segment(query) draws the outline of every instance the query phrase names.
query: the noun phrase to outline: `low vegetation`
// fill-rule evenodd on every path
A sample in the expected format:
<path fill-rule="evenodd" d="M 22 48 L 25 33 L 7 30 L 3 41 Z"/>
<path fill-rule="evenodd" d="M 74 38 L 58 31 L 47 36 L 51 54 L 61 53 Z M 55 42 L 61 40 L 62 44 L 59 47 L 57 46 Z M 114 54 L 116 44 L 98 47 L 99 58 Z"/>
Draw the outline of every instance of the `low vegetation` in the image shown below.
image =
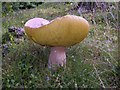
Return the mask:
<path fill-rule="evenodd" d="M 102 14 L 100 10 L 97 10 L 94 16 L 91 12 L 87 13 L 79 14 L 76 9 L 71 12 L 71 8 L 73 3 L 45 3 L 41 4 L 35 8 L 13 11 L 12 13 L 8 13 L 5 15 L 3 15 L 2 22 L 2 28 L 3 26 L 2 33 L 3 31 L 2 38 L 2 49 L 3 47 L 2 54 L 3 58 L 2 63 L 3 64 L 2 69 L 2 73 L 3 87 L 20 88 L 33 88 L 31 87 L 38 88 L 79 88 L 77 87 L 84 88 L 117 88 L 118 86 L 118 71 L 119 66 L 117 61 L 118 59 L 118 40 L 117 36 L 118 32 L 117 27 L 117 18 L 114 19 L 112 16 L 117 14 L 117 10 L 113 10 L 112 14 L 108 11 L 103 12 Z M 85 40 L 78 44 L 67 48 L 67 62 L 66 67 L 62 68 L 61 67 L 58 71 L 54 72 L 48 69 L 47 64 L 48 60 L 48 56 L 50 52 L 50 48 L 45 46 L 41 46 L 37 44 L 34 43 L 28 39 L 26 35 L 24 35 L 20 37 L 16 37 L 16 35 L 15 34 L 8 31 L 8 28 L 12 27 L 19 27 L 23 28 L 26 21 L 30 19 L 30 18 L 39 17 L 49 20 L 62 16 L 68 14 L 73 14 L 81 16 L 81 15 L 85 18 L 90 22 L 90 29 L 89 34 Z M 115 3 L 112 4 L 117 8 Z M 111 19 L 105 18 L 105 17 L 106 16 L 107 16 Z M 95 23 L 92 22 L 94 21 Z"/>

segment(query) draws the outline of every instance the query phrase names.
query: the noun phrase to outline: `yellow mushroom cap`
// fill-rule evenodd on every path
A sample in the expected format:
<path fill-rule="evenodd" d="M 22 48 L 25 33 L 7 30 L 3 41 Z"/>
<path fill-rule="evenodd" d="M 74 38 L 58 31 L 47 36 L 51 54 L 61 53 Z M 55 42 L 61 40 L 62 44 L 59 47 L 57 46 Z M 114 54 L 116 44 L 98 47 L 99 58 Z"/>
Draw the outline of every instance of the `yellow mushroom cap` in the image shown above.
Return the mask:
<path fill-rule="evenodd" d="M 89 25 L 88 21 L 83 18 L 79 16 L 72 15 L 68 15 L 58 18 L 55 19 L 50 22 L 44 19 L 45 20 L 45 24 L 41 25 L 40 23 L 42 23 L 41 21 L 36 19 L 35 21 L 34 18 L 32 20 L 28 20 L 26 23 L 24 28 L 27 35 L 29 37 L 35 42 L 41 45 L 54 46 L 71 46 L 82 41 L 87 35 L 89 31 Z M 32 25 L 28 23 L 32 23 L 33 26 L 30 26 Z"/>

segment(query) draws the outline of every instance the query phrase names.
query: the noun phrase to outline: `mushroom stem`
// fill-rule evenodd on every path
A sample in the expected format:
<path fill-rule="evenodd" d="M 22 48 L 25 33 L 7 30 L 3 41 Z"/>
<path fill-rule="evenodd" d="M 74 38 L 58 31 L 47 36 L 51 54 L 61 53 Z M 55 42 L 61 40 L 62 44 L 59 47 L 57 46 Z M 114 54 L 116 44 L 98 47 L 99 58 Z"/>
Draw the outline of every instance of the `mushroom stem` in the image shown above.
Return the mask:
<path fill-rule="evenodd" d="M 64 66 L 66 63 L 66 58 L 65 47 L 52 47 L 51 50 L 48 62 L 48 68 L 56 69 L 56 65 L 57 67 Z"/>

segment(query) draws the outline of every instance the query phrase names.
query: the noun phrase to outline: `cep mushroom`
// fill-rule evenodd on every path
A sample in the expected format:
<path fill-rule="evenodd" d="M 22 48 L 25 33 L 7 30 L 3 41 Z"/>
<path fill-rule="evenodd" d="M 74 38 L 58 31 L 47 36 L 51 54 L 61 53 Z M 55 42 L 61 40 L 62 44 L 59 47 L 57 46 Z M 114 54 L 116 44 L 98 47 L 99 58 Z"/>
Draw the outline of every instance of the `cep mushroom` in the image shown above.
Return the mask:
<path fill-rule="evenodd" d="M 67 16 L 59 17 L 55 19 L 50 22 L 49 21 L 42 18 L 35 18 L 28 20 L 25 24 L 24 28 L 27 35 L 27 36 L 35 42 L 41 45 L 51 46 L 51 51 L 49 56 L 48 65 L 49 68 L 53 68 L 55 65 L 58 66 L 64 66 L 66 63 L 66 56 L 65 47 L 70 46 L 71 46 L 80 42 L 86 37 L 89 31 L 89 24 L 87 20 L 79 16 L 71 15 L 65 15 Z"/>

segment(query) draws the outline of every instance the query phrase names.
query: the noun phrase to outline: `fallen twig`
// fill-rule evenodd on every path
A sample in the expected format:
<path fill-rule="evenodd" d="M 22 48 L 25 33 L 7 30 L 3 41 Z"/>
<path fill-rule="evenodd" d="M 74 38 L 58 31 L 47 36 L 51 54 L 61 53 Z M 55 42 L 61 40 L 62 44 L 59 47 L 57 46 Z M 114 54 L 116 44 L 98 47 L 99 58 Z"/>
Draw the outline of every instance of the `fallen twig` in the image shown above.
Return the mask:
<path fill-rule="evenodd" d="M 94 70 L 95 68 L 96 75 L 97 75 L 99 80 L 100 80 L 102 87 L 105 88 L 105 86 L 98 73 L 96 68 L 94 64 L 93 63 Z"/>

